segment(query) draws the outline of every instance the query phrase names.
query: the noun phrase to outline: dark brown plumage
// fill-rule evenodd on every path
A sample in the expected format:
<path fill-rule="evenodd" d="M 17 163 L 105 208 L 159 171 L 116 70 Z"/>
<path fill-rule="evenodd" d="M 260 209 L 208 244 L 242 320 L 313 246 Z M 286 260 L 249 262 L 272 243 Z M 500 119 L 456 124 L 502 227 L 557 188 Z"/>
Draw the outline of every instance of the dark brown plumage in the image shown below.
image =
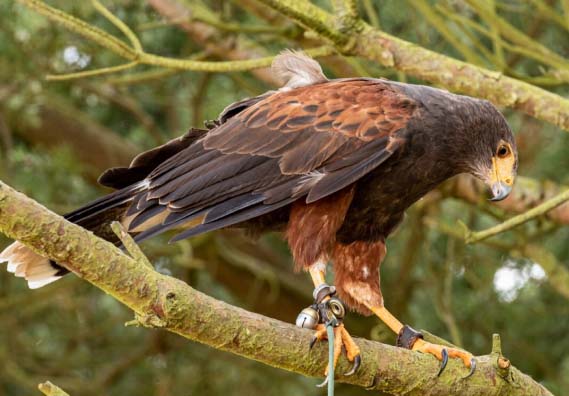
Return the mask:
<path fill-rule="evenodd" d="M 230 105 L 216 120 L 207 124 L 210 129 L 193 129 L 182 137 L 138 156 L 128 168 L 111 169 L 101 176 L 100 183 L 119 190 L 65 216 L 69 219 L 114 242 L 118 242 L 107 229 L 110 221 L 120 219 L 139 242 L 168 230 L 177 230 L 174 241 L 224 227 L 240 227 L 256 232 L 283 230 L 298 268 L 310 269 L 316 284 L 325 265 L 330 259 L 334 264 L 337 288 L 342 299 L 352 308 L 364 314 L 378 313 L 383 304 L 379 279 L 379 265 L 386 253 L 385 240 L 400 223 L 407 208 L 443 181 L 459 173 L 471 173 L 489 184 L 496 198 L 503 199 L 511 189 L 517 166 L 516 146 L 512 133 L 503 117 L 490 102 L 452 94 L 429 87 L 368 78 L 326 80 L 316 62 L 298 53 L 286 53 L 277 59 L 274 69 L 288 81 L 282 89 Z M 12 269 L 40 287 L 46 278 L 28 277 L 24 263 L 33 257 L 20 246 L 12 246 L 0 256 L 6 260 L 13 259 Z M 52 282 L 67 271 L 55 265 L 46 275 Z M 26 254 L 27 260 L 13 260 Z"/>

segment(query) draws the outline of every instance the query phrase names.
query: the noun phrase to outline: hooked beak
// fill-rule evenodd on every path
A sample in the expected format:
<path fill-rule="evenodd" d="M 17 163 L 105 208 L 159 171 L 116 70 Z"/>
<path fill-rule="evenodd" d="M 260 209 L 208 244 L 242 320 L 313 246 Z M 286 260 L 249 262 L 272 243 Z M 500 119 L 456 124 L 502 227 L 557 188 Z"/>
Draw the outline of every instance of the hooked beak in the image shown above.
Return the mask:
<path fill-rule="evenodd" d="M 491 186 L 492 196 L 489 200 L 494 202 L 503 200 L 504 199 L 509 195 L 512 190 L 512 186 L 508 185 L 502 181 L 495 181 Z"/>

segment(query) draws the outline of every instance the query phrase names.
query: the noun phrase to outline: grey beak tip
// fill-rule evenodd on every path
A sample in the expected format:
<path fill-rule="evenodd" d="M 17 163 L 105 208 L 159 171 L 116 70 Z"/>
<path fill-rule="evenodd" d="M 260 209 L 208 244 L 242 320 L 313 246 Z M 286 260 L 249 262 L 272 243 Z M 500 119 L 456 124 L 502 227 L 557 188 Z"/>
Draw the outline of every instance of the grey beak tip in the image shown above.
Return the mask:
<path fill-rule="evenodd" d="M 495 202 L 500 201 L 506 198 L 510 193 L 512 189 L 511 187 L 506 184 L 502 182 L 498 182 L 491 186 L 493 197 L 489 199 L 490 201 Z"/>

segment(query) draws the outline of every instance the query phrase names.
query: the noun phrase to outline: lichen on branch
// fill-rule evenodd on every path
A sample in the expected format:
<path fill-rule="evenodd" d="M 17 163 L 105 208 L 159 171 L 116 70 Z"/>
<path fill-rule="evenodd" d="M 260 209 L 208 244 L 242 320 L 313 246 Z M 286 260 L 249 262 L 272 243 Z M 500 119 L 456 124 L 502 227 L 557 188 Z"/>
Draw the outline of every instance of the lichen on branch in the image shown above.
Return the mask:
<path fill-rule="evenodd" d="M 370 26 L 357 17 L 357 10 L 353 1 L 338 2 L 346 12 L 336 17 L 306 0 L 259 0 L 267 5 L 281 12 L 302 25 L 333 45 L 339 53 L 362 57 L 441 86 L 449 90 L 487 99 L 498 105 L 511 107 L 569 131 L 569 100 L 530 84 L 478 66 L 456 60 L 405 41 Z M 96 7 L 130 39 L 130 45 L 104 31 L 58 9 L 51 7 L 39 0 L 17 0 L 21 3 L 54 21 L 110 50 L 130 62 L 101 69 L 50 77 L 54 79 L 79 78 L 125 70 L 140 64 L 144 64 L 176 69 L 213 72 L 244 71 L 271 65 L 272 57 L 226 62 L 212 62 L 169 58 L 147 53 L 142 48 L 137 38 L 127 26 L 111 14 L 97 1 L 93 0 Z M 332 47 L 322 47 L 307 52 L 313 56 L 325 56 L 334 53 Z"/>
<path fill-rule="evenodd" d="M 326 345 L 318 345 L 309 352 L 310 331 L 235 307 L 198 292 L 180 280 L 160 274 L 140 260 L 129 257 L 112 244 L 97 237 L 88 231 L 67 221 L 0 181 L 0 232 L 25 244 L 35 251 L 60 263 L 73 272 L 123 303 L 135 312 L 139 323 L 153 327 L 159 327 L 218 349 L 259 361 L 269 365 L 309 376 L 321 376 L 326 364 Z M 478 356 L 478 369 L 474 376 L 466 381 L 462 379 L 465 369 L 461 362 L 451 361 L 442 377 L 436 377 L 439 362 L 431 356 L 362 339 L 356 339 L 362 351 L 363 365 L 353 377 L 338 377 L 339 381 L 379 390 L 388 393 L 414 395 L 434 395 L 458 393 L 465 396 L 500 395 L 552 395 L 549 391 L 512 366 L 509 368 L 515 381 L 506 381 L 498 373 L 493 355 Z M 338 367 L 338 373 L 348 369 L 348 363 L 343 358 Z M 132 248 L 135 256 L 141 254 Z"/>
<path fill-rule="evenodd" d="M 498 105 L 511 107 L 537 118 L 569 131 L 569 100 L 528 83 L 506 76 L 499 72 L 493 71 L 451 58 L 398 38 L 370 26 L 359 20 L 347 31 L 343 24 L 341 32 L 333 15 L 305 0 L 259 0 L 263 3 L 281 12 L 333 44 L 339 52 L 368 59 L 403 72 L 408 75 L 416 77 L 453 91 L 487 99 Z"/>

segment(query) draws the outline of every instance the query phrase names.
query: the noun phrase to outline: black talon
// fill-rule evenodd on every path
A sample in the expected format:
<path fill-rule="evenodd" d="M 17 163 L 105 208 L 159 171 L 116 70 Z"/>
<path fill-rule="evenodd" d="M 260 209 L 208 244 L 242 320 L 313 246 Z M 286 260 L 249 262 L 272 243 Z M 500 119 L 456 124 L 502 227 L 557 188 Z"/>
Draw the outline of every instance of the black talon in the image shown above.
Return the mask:
<path fill-rule="evenodd" d="M 379 379 L 379 374 L 376 374 L 373 378 L 372 383 L 364 388 L 366 390 L 374 390 L 376 386 Z"/>
<path fill-rule="evenodd" d="M 437 377 L 440 376 L 445 369 L 447 365 L 449 356 L 448 357 L 448 352 L 446 348 L 443 348 L 441 353 L 442 355 L 442 360 L 441 364 Z"/>
<path fill-rule="evenodd" d="M 318 340 L 318 338 L 314 336 L 313 336 L 311 340 L 309 345 L 309 349 L 312 350 L 312 349 Z"/>
<path fill-rule="evenodd" d="M 359 368 L 361 364 L 361 357 L 359 354 L 354 357 L 354 361 L 352 369 L 348 372 L 344 373 L 344 376 L 350 376 L 356 373 Z"/>
<path fill-rule="evenodd" d="M 464 379 L 468 378 L 473 375 L 475 371 L 477 366 L 476 365 L 476 361 L 473 356 L 470 361 L 470 370 L 469 374 L 462 378 Z"/>
<path fill-rule="evenodd" d="M 328 376 L 327 376 L 324 381 L 325 382 L 323 382 L 320 384 L 319 384 L 315 386 L 321 388 L 327 385 L 328 381 Z"/>

